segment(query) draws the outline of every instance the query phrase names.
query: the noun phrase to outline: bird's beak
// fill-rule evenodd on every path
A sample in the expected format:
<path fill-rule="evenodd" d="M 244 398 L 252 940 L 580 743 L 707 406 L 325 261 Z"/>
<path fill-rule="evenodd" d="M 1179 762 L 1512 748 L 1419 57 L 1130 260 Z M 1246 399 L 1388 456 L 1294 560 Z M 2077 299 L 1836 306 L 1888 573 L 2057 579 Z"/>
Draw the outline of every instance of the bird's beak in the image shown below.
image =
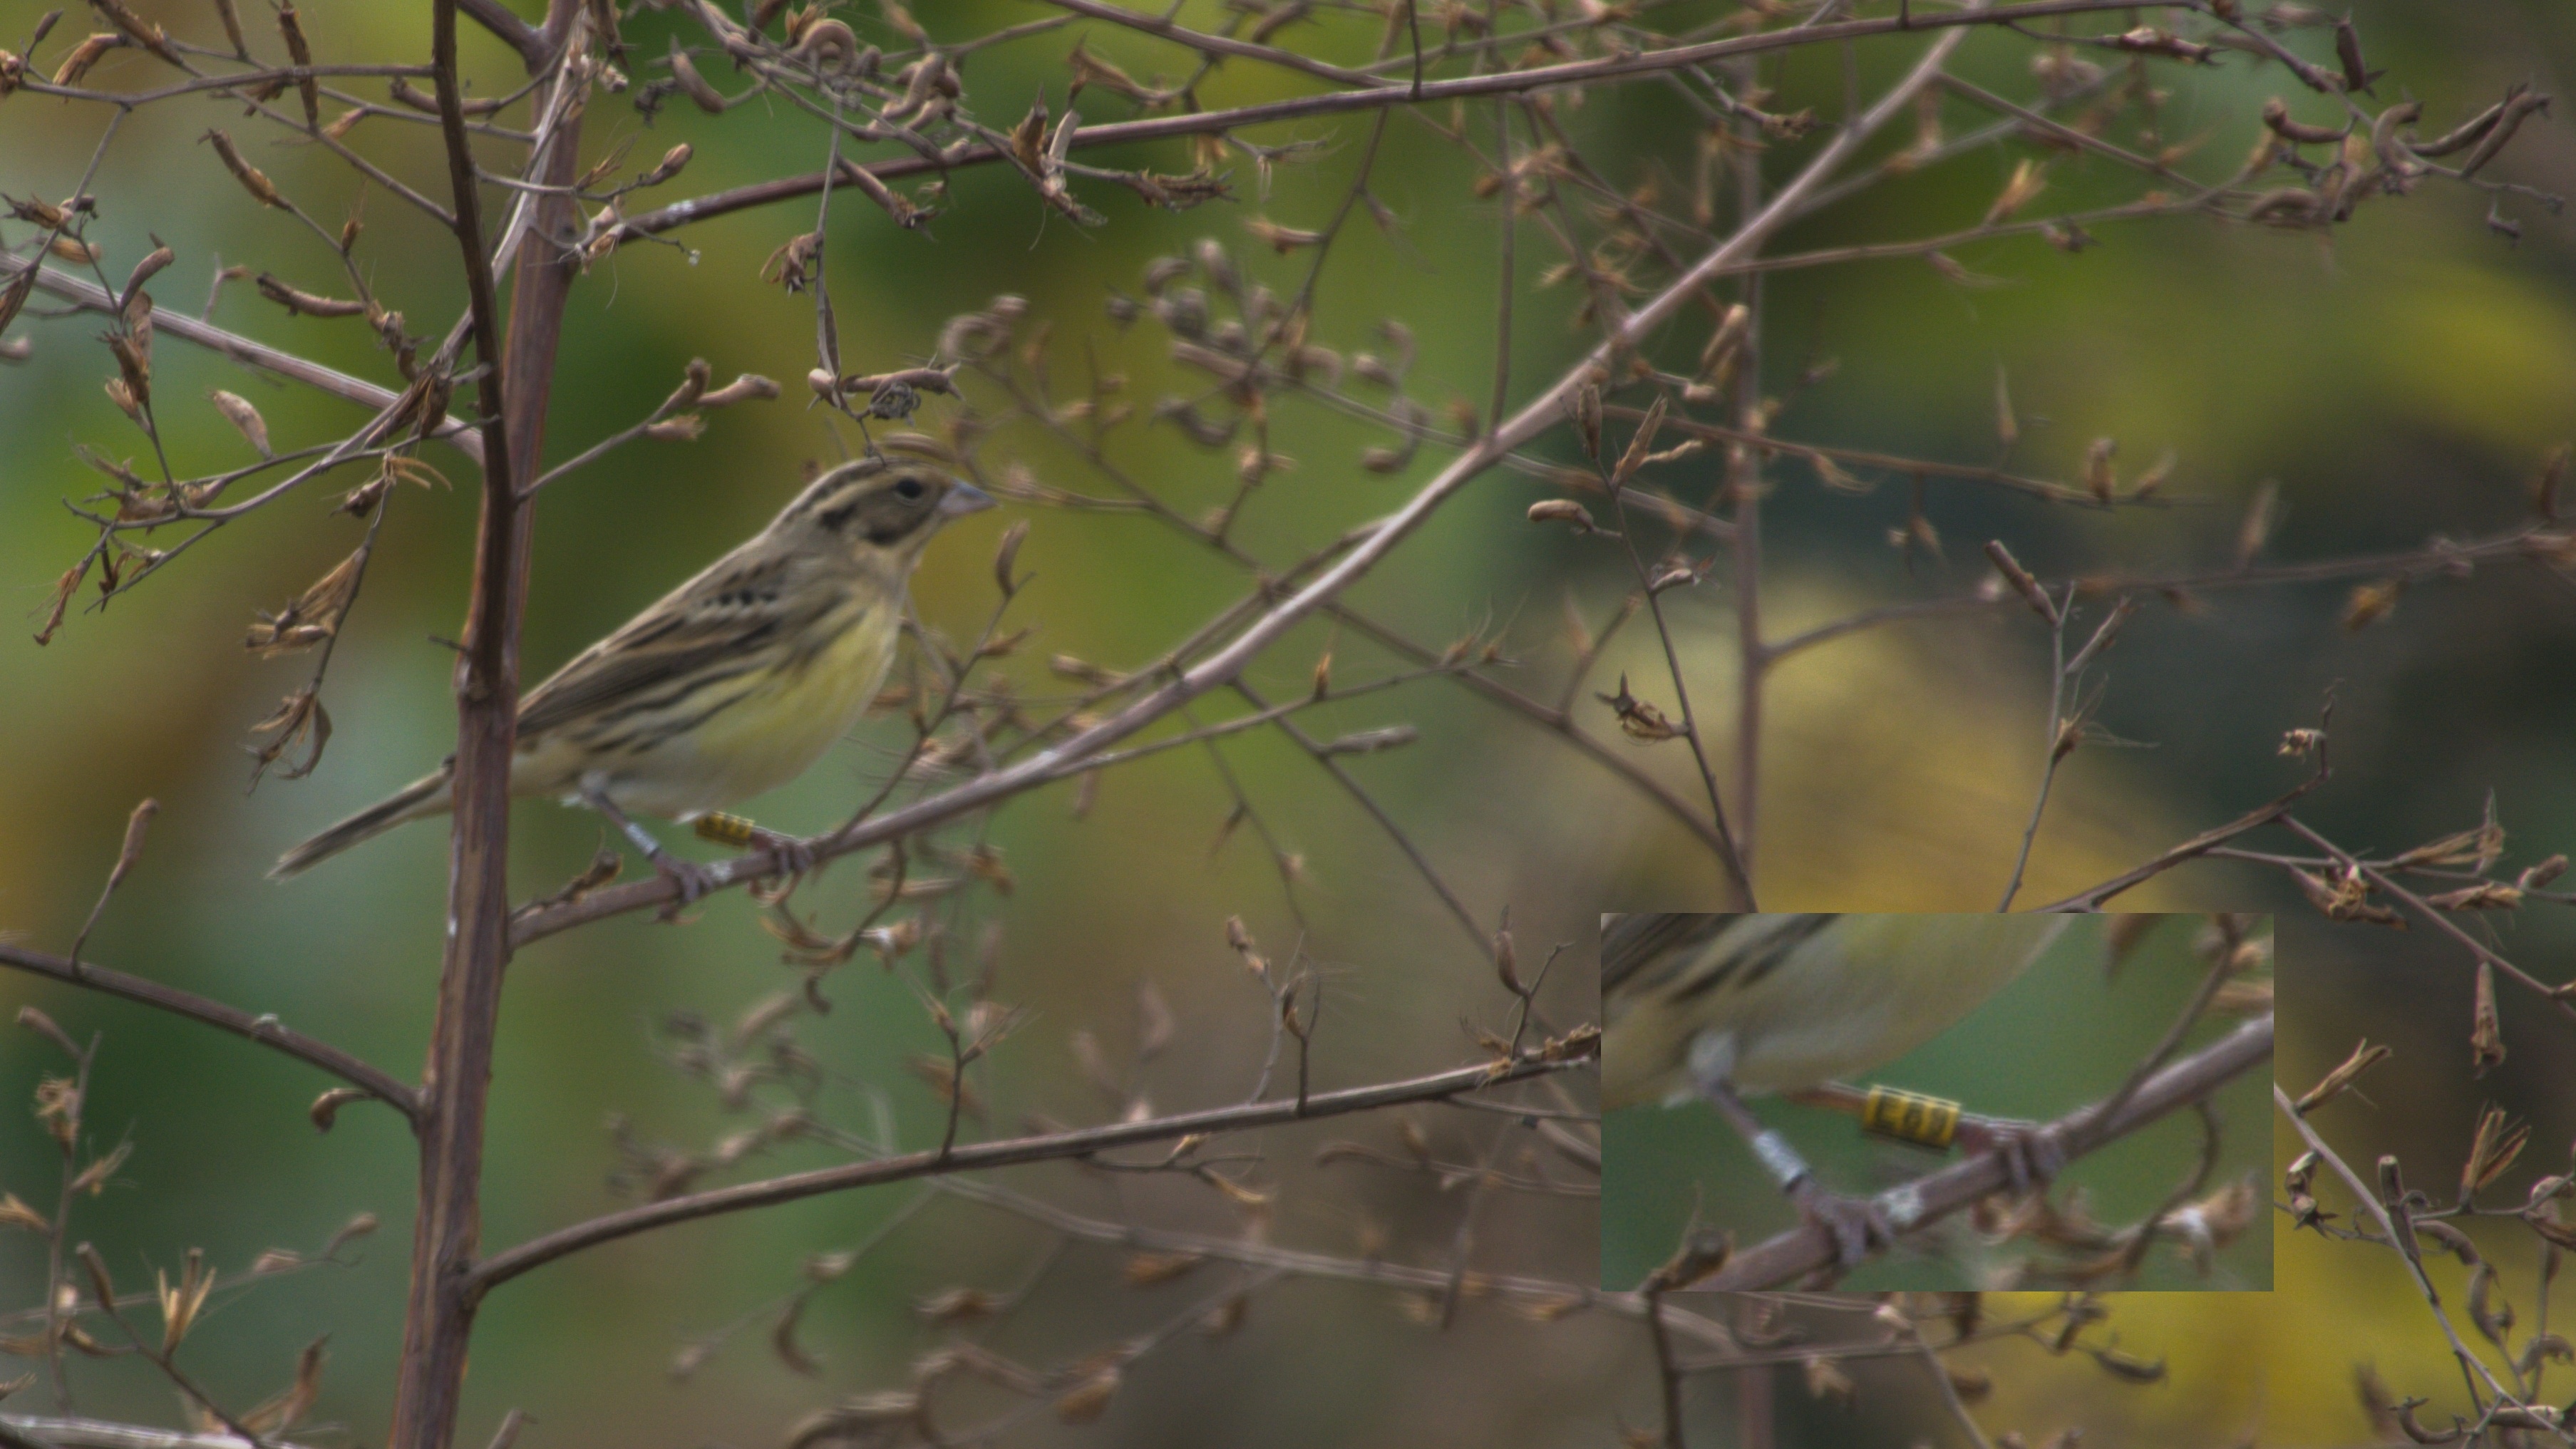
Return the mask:
<path fill-rule="evenodd" d="M 952 519 L 995 507 L 995 501 L 987 493 L 962 480 L 954 480 L 937 506 L 937 511 L 944 518 Z"/>

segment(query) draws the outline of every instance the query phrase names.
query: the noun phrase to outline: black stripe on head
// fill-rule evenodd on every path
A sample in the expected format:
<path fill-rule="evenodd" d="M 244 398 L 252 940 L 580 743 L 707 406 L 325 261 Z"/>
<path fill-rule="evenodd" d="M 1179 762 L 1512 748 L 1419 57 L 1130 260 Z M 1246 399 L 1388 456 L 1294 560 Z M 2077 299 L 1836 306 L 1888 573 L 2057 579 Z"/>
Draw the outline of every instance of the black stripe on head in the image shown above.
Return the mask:
<path fill-rule="evenodd" d="M 1747 989 L 1777 970 L 1802 945 L 1827 928 L 1835 917 L 1823 914 L 1709 914 L 1646 914 L 1604 919 L 1603 982 L 1605 991 L 1634 980 L 1634 990 L 1661 993 L 1674 1002 L 1688 1002 L 1725 987 Z M 1712 958 L 1723 937 L 1725 956 Z"/>
<path fill-rule="evenodd" d="M 946 474 L 925 463 L 909 459 L 878 456 L 858 460 L 829 472 L 806 489 L 780 516 L 781 527 L 810 527 L 851 542 L 891 547 L 928 534 L 941 521 L 937 506 L 952 484 Z"/>
<path fill-rule="evenodd" d="M 1739 985 L 1749 987 L 1773 972 L 1801 946 L 1830 927 L 1835 917 L 1827 914 L 1800 914 L 1775 918 L 1770 932 L 1741 958 L 1747 968 Z"/>

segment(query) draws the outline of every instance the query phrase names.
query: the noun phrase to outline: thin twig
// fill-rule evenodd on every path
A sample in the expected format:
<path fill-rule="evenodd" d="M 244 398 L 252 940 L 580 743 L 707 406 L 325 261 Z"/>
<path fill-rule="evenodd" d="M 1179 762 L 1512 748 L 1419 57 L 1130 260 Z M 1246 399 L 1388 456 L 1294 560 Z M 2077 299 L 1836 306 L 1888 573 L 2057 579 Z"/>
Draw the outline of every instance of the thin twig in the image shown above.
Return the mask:
<path fill-rule="evenodd" d="M 143 978 L 84 962 L 78 963 L 0 941 L 0 965 L 144 1004 L 227 1031 L 307 1063 L 368 1093 L 411 1118 L 418 1112 L 413 1091 L 381 1070 L 346 1053 L 283 1026 L 274 1013 L 255 1014 L 230 1005 Z"/>
<path fill-rule="evenodd" d="M 1519 1059 L 1461 1068 L 1395 1082 L 1307 1095 L 1300 1100 L 1274 1100 L 1030 1137 L 965 1144 L 946 1152 L 924 1151 L 691 1194 L 614 1213 L 565 1228 L 495 1254 L 474 1266 L 466 1286 L 476 1296 L 533 1268 L 593 1246 L 664 1226 L 829 1193 L 932 1175 L 1056 1159 L 1086 1157 L 1109 1148 L 1379 1109 L 1410 1102 L 1431 1101 L 1583 1066 L 1583 1059 L 1554 1060 L 1527 1054 Z"/>

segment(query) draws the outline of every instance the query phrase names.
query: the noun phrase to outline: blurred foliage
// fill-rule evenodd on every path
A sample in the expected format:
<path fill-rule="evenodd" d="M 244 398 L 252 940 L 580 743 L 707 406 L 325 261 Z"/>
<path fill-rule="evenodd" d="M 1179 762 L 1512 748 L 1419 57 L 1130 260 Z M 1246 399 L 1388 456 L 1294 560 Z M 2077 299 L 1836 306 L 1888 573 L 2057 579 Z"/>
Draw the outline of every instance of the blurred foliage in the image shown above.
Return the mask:
<path fill-rule="evenodd" d="M 2403 548 L 2509 525 L 2576 395 L 2576 234 L 2534 204 L 2518 247 L 2480 225 L 2484 206 L 2454 189 L 2373 206 L 2323 236 L 2169 221 L 2104 231 L 2099 248 L 2061 256 L 2034 239 L 1963 247 L 1958 261 L 2005 284 L 1968 290 L 1905 260 L 1781 274 L 1770 285 L 1765 385 L 1790 394 L 1782 435 L 1983 462 L 1999 365 L 2019 405 L 2023 466 L 2071 476 L 2096 435 L 2139 464 L 2171 448 L 2177 508 L 2057 510 L 1941 483 L 1928 494 L 1945 556 L 1911 565 L 1882 541 L 1906 517 L 1903 487 L 1831 495 L 1787 464 L 1767 514 L 1769 628 L 1819 621 L 1868 602 L 1958 592 L 1983 574 L 1976 543 L 2005 537 L 2043 573 L 2224 558 L 2244 499 L 2280 480 L 2284 558 Z M 443 897 L 443 834 L 418 825 L 282 889 L 259 878 L 281 848 L 436 760 L 452 734 L 446 652 L 459 626 L 472 492 L 400 493 L 324 694 L 339 725 L 311 780 L 242 790 L 244 729 L 303 681 L 236 642 L 351 547 L 323 486 L 222 532 L 129 600 L 76 614 L 50 647 L 0 646 L 0 923 L 60 949 L 113 858 L 128 808 L 146 794 L 165 806 L 142 863 L 91 940 L 94 958 L 285 1018 L 396 1069 L 427 1034 Z M 2471 824 L 2488 792 L 2536 855 L 2576 838 L 2576 615 L 2567 581 L 2529 568 L 2411 590 L 2395 615 L 2348 636 L 2338 587 L 2213 594 L 2188 611 L 2149 610 L 2112 659 L 2101 724 L 2146 748 L 2085 751 L 2068 763 L 2027 900 L 2099 879 L 2296 777 L 2271 746 L 2335 696 L 2336 782 L 2305 813 L 2332 836 L 2393 846 Z M 277 1244 L 311 1247 L 364 1208 L 384 1215 L 357 1263 L 227 1301 L 191 1350 L 198 1373 L 242 1402 L 281 1387 L 315 1332 L 333 1335 L 319 1418 L 377 1437 L 389 1389 L 404 1278 L 412 1146 L 390 1115 L 356 1106 L 318 1137 L 303 1107 L 322 1084 L 244 1043 L 93 997 L 0 977 L 0 998 L 104 1037 L 91 1120 L 136 1151 L 80 1227 L 130 1283 L 195 1245 L 225 1266 Z M 617 1245 L 500 1291 L 480 1323 L 464 1440 L 523 1405 L 539 1418 L 525 1442 L 759 1442 L 821 1398 L 894 1379 L 918 1336 L 907 1302 L 960 1281 L 1006 1286 L 1028 1271 L 1034 1235 L 944 1203 L 820 1299 L 803 1330 L 828 1368 L 803 1380 L 746 1342 L 680 1390 L 658 1381 L 683 1337 L 756 1309 L 812 1250 L 859 1240 L 900 1206 L 891 1196 L 839 1196 Z M 1248 837 L 1212 851 L 1231 799 L 1188 751 L 1113 776 L 1080 822 L 1068 787 L 1020 802 L 993 823 L 1019 887 L 978 909 L 1005 930 L 1002 993 L 1037 1019 L 993 1065 L 994 1126 L 1080 1099 L 1076 1029 L 1130 1040 L 1130 983 L 1151 979 L 1186 1025 L 1153 1082 L 1165 1106 L 1225 1100 L 1267 1025 L 1221 937 L 1239 912 L 1266 942 L 1299 940 L 1270 863 Z M 1772 909 L 1988 905 L 2036 775 L 2047 646 L 2028 616 L 1912 622 L 1799 657 L 1774 678 L 1759 870 Z M 1448 1338 L 1404 1319 L 1376 1289 L 1299 1283 L 1265 1297 L 1234 1341 L 1180 1346 L 1141 1367 L 1101 1430 L 1032 1429 L 1081 1442 L 1598 1443 L 1611 1410 L 1651 1422 L 1651 1379 L 1631 1324 L 1527 1325 L 1471 1304 Z M 614 1110 L 673 1141 L 735 1125 L 655 1057 L 655 1021 L 696 1010 L 720 1022 L 790 980 L 737 894 L 685 930 L 627 918 L 522 954 L 505 1008 L 486 1184 L 486 1243 L 503 1244 L 605 1208 Z M 1011 291 L 1052 325 L 1066 385 L 1087 366 L 1125 372 L 1141 399 L 1172 369 L 1103 316 L 1104 289 L 1213 234 L 1276 288 L 1305 260 L 1262 255 L 1240 223 L 1321 224 L 1349 186 L 1363 119 L 1271 127 L 1326 143 L 1271 178 L 1238 162 L 1234 201 L 1177 216 L 1094 197 L 1110 224 L 1081 231 L 998 168 L 958 174 L 949 213 L 923 232 L 838 198 L 829 267 L 846 356 L 888 366 L 926 356 L 944 318 Z M 2279 1292 L 2120 1301 L 2123 1348 L 2170 1363 L 2163 1388 L 2125 1386 L 2014 1344 L 1979 1355 L 1995 1372 L 1988 1424 L 2097 1440 L 2315 1442 L 2364 1434 L 2352 1366 L 2372 1361 L 2399 1392 L 2456 1393 L 2421 1302 L 2385 1256 L 2302 1240 L 2281 1246 Z M 1319 733 L 1408 719 L 1433 744 L 1352 763 L 1489 919 L 1508 901 L 1524 942 L 1580 939 L 1600 901 L 1716 891 L 1677 835 L 1605 775 L 1437 684 L 1336 709 Z M 853 441 L 799 397 L 718 414 L 694 444 L 636 445 L 551 488 L 539 510 L 526 658 L 541 673 L 755 526 Z M 1262 734 L 1227 748 L 1246 789 L 1307 868 L 1305 950 L 1331 970 L 1325 1070 L 1367 1080 L 1458 1059 L 1457 1003 L 1500 1019 L 1489 963 L 1427 902 L 1400 855 L 1299 753 Z M 629 247 L 577 288 L 551 423 L 550 456 L 565 457 L 650 410 L 692 356 L 793 381 L 810 365 L 808 301 L 757 279 L 762 258 L 811 224 L 810 201 L 722 218 Z M 2141 910 L 2281 905 L 2282 1079 L 2311 1080 L 2362 1035 L 2403 1038 L 2401 1061 L 2442 1067 L 2338 1106 L 2329 1127 L 2436 1152 L 2475 1100 L 2448 1065 L 2464 1060 L 2466 964 L 2436 941 L 2323 929 L 2269 875 L 2198 866 L 2122 903 Z M 1427 128 L 1390 128 L 1373 187 L 1401 225 L 1338 242 L 1319 293 L 1319 339 L 1358 348 L 1397 316 L 1420 340 L 1416 395 L 1434 404 L 1489 389 L 1496 209 Z M 1434 640 L 1496 628 L 1547 679 L 1568 590 L 1596 622 L 1626 586 L 1585 542 L 1521 522 L 1526 480 L 1494 475 L 1448 509 L 1361 596 Z M 102 393 L 94 318 L 12 330 L 35 337 L 23 364 L 0 362 L 0 570 L 31 624 L 88 533 L 57 501 L 91 493 L 72 444 L 141 449 Z M 278 215 L 251 206 L 197 141 L 215 102 L 146 109 L 125 127 L 94 188 L 120 269 L 158 232 L 180 250 L 161 295 L 178 308 L 220 257 L 325 289 L 330 259 Z M 1232 599 L 1242 580 L 1208 557 L 1117 515 L 1038 514 L 1021 565 L 1049 651 L 1127 666 Z M 2548 3 L 2356 5 L 2374 62 L 2442 119 L 2523 80 L 2564 92 L 2576 19 Z M 252 158 L 321 218 L 364 205 L 363 266 L 423 331 L 461 302 L 446 238 L 321 154 L 259 141 Z M 805 1040 L 836 1072 L 834 1106 L 854 1119 L 880 1084 L 905 1141 L 933 1140 L 941 1116 L 891 1063 L 935 1040 L 902 983 L 853 969 Z M 791 108 L 666 109 L 649 126 L 602 96 L 585 151 L 690 140 L 699 157 L 664 197 L 701 193 L 820 163 L 822 129 Z M 1305 411 L 1254 514 L 1271 559 L 1378 514 L 1434 464 L 1382 478 L 1355 466 L 1370 430 Z M 174 459 L 243 457 L 214 387 L 252 397 L 281 441 L 337 435 L 358 415 L 163 340 L 158 389 Z M 1908 237 L 1974 221 L 2011 171 L 2010 150 L 1923 172 L 1800 225 L 1779 250 Z M 1205 1290 L 1111 1288 L 1096 1260 L 1014 1322 L 1012 1350 L 1037 1357 L 1136 1329 Z M 1867 1373 L 1850 1413 L 1781 1384 L 1782 1443 L 1910 1443 L 1942 1430 L 1917 1370 Z M 2224 170 L 2248 145 L 2277 68 L 2160 69 L 2170 133 Z M 24 94 L 0 103 L 0 183 L 58 198 L 73 189 L 103 119 Z M 1177 54 L 1097 23 L 977 56 L 973 81 L 988 105 L 1061 89 L 1075 36 L 1139 74 L 1172 71 Z M 1283 1139 L 1281 1238 L 1349 1250 L 1412 1198 L 1307 1169 Z M 943 537 L 916 585 L 924 620 L 954 636 L 992 605 L 984 562 L 1003 517 Z M 389 372 L 362 329 L 224 292 L 214 319 L 353 371 Z M 304 22 L 325 52 L 407 60 L 425 50 L 427 7 L 313 0 Z M 1480 1260 L 1585 1279 L 1588 1223 L 1505 1203 L 1480 1238 Z M 1603 157 L 1663 155 L 1681 114 L 1650 87 L 1586 92 L 1571 124 Z M 837 821 L 886 766 L 875 729 L 753 814 L 787 829 Z M 1524 230 L 1514 375 L 1526 381 L 1575 355 L 1569 291 L 1531 289 L 1544 244 Z M 520 810 L 512 866 L 522 892 L 552 889 L 600 838 L 595 821 L 541 804 Z M 1219 501 L 1232 485 L 1224 457 L 1163 429 L 1121 444 L 1121 462 L 1185 500 Z M 2508 1021 L 2533 1047 L 2485 1089 L 2564 1142 L 2568 1096 L 2535 1012 Z M 1722 589 L 1670 595 L 1701 677 L 1731 672 Z M 137 1364 L 85 1364 L 85 1405 L 162 1417 L 168 1392 Z M 1327 646 L 1355 678 L 1377 661 L 1320 626 L 1277 650 L 1254 677 L 1284 694 Z M 1840 105 L 1845 55 L 1766 62 L 1786 105 Z M 2576 142 L 2536 125 L 2494 175 L 2563 189 Z M 429 128 L 372 120 L 355 135 L 390 168 L 438 176 Z M 0 1187 L 33 1199 L 54 1171 L 31 1123 L 0 1132 Z M 922 6 L 944 38 L 1050 13 L 1018 2 Z M 0 1100 L 26 1101 L 51 1049 L 0 1033 Z M 1290 36 L 1303 50 L 1364 55 L 1373 17 L 1334 14 Z M 2015 92 L 2028 42 L 1980 35 L 1962 70 Z M 1446 1212 L 1389 1224 L 1391 1257 L 1437 1261 L 1454 1225 Z M 1208 85 L 1211 105 L 1299 92 L 1305 83 L 1231 64 Z M 2095 1004 L 2144 1035 L 2169 1017 L 2141 972 Z M 2534 913 L 2513 936 L 2538 963 L 2567 959 L 2570 926 Z M 0 1286 L 32 1302 L 31 1238 L 0 1235 Z M 206 6 L 136 6 L 195 39 L 217 33 Z M 516 59 L 469 30 L 466 63 L 489 87 Z M 1045 1179 L 1107 1215 L 1122 1209 L 1120 1184 Z M 94 74 L 110 86 L 149 83 L 151 62 L 119 51 Z M 46 5 L 0 0 L 0 38 L 14 47 Z M 1905 46 L 1857 47 L 1864 84 L 1893 73 Z M 630 37 L 659 55 L 667 19 L 639 16 Z M 2056 184 L 2083 196 L 2095 168 L 2066 166 Z"/>

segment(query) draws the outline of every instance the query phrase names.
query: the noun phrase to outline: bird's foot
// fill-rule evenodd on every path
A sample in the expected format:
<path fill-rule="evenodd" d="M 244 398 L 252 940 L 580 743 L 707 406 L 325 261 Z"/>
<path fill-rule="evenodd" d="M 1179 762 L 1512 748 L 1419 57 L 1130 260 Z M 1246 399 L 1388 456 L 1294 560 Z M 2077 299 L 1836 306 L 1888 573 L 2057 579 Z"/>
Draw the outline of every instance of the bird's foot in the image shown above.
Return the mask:
<path fill-rule="evenodd" d="M 1873 1199 L 1839 1195 L 1818 1186 L 1812 1178 L 1804 1178 L 1787 1192 L 1802 1217 L 1826 1230 L 1834 1242 L 1838 1267 L 1844 1271 L 1861 1265 L 1874 1251 L 1895 1243 L 1896 1227 Z"/>
<path fill-rule="evenodd" d="M 2036 1122 L 2013 1119 L 1963 1117 L 1957 1130 L 1956 1144 L 1967 1154 L 1993 1153 L 2003 1160 L 2012 1193 L 2021 1198 L 2053 1181 L 2067 1166 L 2062 1146 Z"/>
<path fill-rule="evenodd" d="M 658 874 L 674 883 L 677 893 L 657 914 L 657 919 L 666 923 L 678 921 L 682 911 L 720 887 L 722 881 L 706 866 L 657 850 L 649 859 Z"/>
<path fill-rule="evenodd" d="M 801 877 L 812 873 L 820 863 L 813 846 L 804 839 L 754 827 L 750 838 L 752 847 L 767 852 L 778 867 L 776 872 L 791 877 Z"/>
<path fill-rule="evenodd" d="M 784 879 L 779 894 L 816 868 L 820 860 L 813 846 L 803 839 L 761 827 L 748 818 L 726 812 L 711 812 L 696 819 L 695 832 L 702 838 L 741 850 L 764 852 L 770 856 L 773 868 L 762 875 Z"/>

